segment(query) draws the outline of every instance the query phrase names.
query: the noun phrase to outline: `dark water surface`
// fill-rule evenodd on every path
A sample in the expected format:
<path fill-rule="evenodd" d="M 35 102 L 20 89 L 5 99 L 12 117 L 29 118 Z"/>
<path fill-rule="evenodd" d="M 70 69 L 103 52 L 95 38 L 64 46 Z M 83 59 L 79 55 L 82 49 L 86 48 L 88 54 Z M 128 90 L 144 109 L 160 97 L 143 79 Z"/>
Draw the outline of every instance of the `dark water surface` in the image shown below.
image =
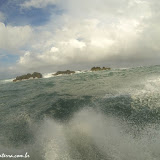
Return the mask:
<path fill-rule="evenodd" d="M 27 151 L 31 160 L 160 160 L 160 71 L 160 66 L 154 66 L 150 67 L 142 67 L 127 69 L 115 69 L 110 71 L 90 72 L 39 79 L 23 81 L 14 83 L 7 81 L 0 81 L 0 154 L 25 154 Z"/>

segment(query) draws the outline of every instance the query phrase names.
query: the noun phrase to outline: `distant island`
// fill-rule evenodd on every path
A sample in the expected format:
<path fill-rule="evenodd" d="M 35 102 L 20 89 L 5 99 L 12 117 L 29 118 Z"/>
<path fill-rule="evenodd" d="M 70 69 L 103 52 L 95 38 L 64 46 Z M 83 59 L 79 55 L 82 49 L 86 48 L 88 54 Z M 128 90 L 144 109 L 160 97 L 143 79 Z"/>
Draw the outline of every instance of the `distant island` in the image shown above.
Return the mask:
<path fill-rule="evenodd" d="M 52 75 L 56 75 L 67 74 L 74 74 L 76 72 L 74 71 L 67 70 L 65 71 L 58 71 L 54 74 Z M 91 71 L 99 71 L 106 70 L 110 70 L 111 68 L 106 67 L 100 68 L 102 67 L 93 67 L 92 66 Z"/>
<path fill-rule="evenodd" d="M 35 72 L 32 74 L 28 73 L 28 74 L 20 76 L 17 76 L 13 81 L 13 82 L 25 80 L 33 78 L 32 79 L 38 78 L 42 78 L 42 74 L 37 72 Z M 67 70 L 65 71 L 58 71 L 54 74 L 51 75 L 58 76 L 56 75 L 70 74 L 74 74 L 75 72 L 76 71 Z M 101 67 L 103 68 L 99 67 L 92 67 L 90 71 L 98 71 L 109 70 L 112 68 L 106 67 Z"/>
<path fill-rule="evenodd" d="M 74 71 L 67 70 L 65 71 L 59 71 L 52 75 L 54 75 L 67 74 L 72 74 L 76 72 Z"/>
<path fill-rule="evenodd" d="M 35 72 L 32 74 L 28 73 L 28 74 L 20 76 L 17 76 L 16 79 L 13 80 L 13 82 L 24 80 L 34 78 L 42 78 L 42 74 L 37 72 Z"/>
<path fill-rule="evenodd" d="M 100 68 L 102 67 L 93 67 L 92 66 L 91 71 L 100 71 L 105 70 L 109 70 L 112 69 L 107 67 L 106 69 L 106 67 Z"/>

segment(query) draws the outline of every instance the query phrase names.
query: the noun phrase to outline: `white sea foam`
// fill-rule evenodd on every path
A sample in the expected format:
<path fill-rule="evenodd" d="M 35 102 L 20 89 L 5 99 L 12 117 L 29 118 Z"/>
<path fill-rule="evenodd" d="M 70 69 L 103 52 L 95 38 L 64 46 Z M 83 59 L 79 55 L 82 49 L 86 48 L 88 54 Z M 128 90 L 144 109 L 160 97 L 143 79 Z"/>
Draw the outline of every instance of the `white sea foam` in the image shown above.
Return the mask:
<path fill-rule="evenodd" d="M 52 73 L 47 73 L 43 74 L 43 78 L 49 78 L 54 77 L 53 73 L 54 75 L 53 71 Z"/>
<path fill-rule="evenodd" d="M 55 77 L 55 75 L 53 75 L 57 72 L 53 72 L 51 73 L 47 73 L 43 74 L 43 78 L 48 78 Z M 82 70 L 83 71 L 77 70 L 79 71 L 75 71 L 75 74 L 79 74 L 88 72 L 90 71 Z M 56 75 L 58 76 L 62 76 L 64 74 L 58 74 L 60 75 Z M 69 74 L 72 75 L 74 74 Z"/>
<path fill-rule="evenodd" d="M 116 69 L 123 70 L 128 70 L 132 68 L 118 68 Z"/>
<path fill-rule="evenodd" d="M 15 154 L 22 154 L 28 152 L 32 160 L 42 159 L 47 160 L 85 160 L 97 160 L 101 159 L 114 160 L 160 160 L 160 151 L 159 153 L 160 144 L 159 140 L 160 136 L 160 129 L 155 129 L 153 125 L 144 129 L 144 130 L 137 134 L 136 138 L 134 134 L 126 132 L 128 127 L 126 123 L 120 121 L 114 117 L 110 117 L 92 109 L 83 109 L 74 115 L 74 116 L 69 122 L 63 123 L 59 123 L 52 119 L 45 119 L 41 124 L 37 125 L 32 123 L 34 129 L 33 130 L 35 139 L 34 144 L 30 145 L 24 146 L 18 149 L 13 148 L 7 149 L 0 145 L 1 151 L 6 151 L 6 153 Z"/>
<path fill-rule="evenodd" d="M 4 80 L 0 80 L 0 84 L 3 84 L 12 82 L 14 79 L 8 79 Z"/>
<path fill-rule="evenodd" d="M 11 82 L 15 79 L 6 79 L 8 80 L 4 80 L 4 82 Z"/>
<path fill-rule="evenodd" d="M 160 83 L 160 77 L 158 77 L 150 79 L 146 82 L 153 83 L 151 82 L 156 83 Z"/>
<path fill-rule="evenodd" d="M 79 70 L 74 72 L 77 74 L 89 72 L 88 70 L 83 70 L 81 71 Z"/>
<path fill-rule="evenodd" d="M 44 160 L 50 160 L 54 159 L 59 160 L 63 159 L 68 160 L 78 159 L 80 160 L 84 159 L 91 160 L 103 159 L 116 160 L 136 160 L 134 159 L 143 160 L 149 160 L 153 159 L 155 160 L 159 160 L 160 156 L 159 150 L 160 144 L 158 140 L 160 137 L 160 131 L 155 129 L 151 127 L 146 128 L 142 133 L 136 135 L 139 137 L 135 138 L 131 133 L 126 133 L 127 124 L 120 122 L 115 118 L 111 117 L 107 117 L 101 113 L 98 112 L 91 109 L 84 109 L 75 115 L 69 123 L 63 124 L 58 123 L 50 119 L 46 119 L 38 132 L 37 141 L 41 143 L 45 152 Z"/>

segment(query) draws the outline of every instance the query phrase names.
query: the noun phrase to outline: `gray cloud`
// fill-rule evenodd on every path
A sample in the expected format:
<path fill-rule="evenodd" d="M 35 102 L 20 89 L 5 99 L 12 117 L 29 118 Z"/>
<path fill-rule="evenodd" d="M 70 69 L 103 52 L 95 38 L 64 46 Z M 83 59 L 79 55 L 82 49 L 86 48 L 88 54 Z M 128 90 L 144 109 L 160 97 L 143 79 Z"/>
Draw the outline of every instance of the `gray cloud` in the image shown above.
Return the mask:
<path fill-rule="evenodd" d="M 32 7 L 40 8 L 45 7 L 50 4 L 55 4 L 59 9 L 64 10 L 63 14 L 59 16 L 52 15 L 50 21 L 44 26 L 31 28 L 33 36 L 30 42 L 30 47 L 28 50 L 21 52 L 23 53 L 20 58 L 15 67 L 25 70 L 34 69 L 50 68 L 52 66 L 57 68 L 61 66 L 70 66 L 78 64 L 86 65 L 87 64 L 106 63 L 106 66 L 110 62 L 115 65 L 123 63 L 130 64 L 157 64 L 158 60 L 160 60 L 160 53 L 159 55 L 160 48 L 159 44 L 160 40 L 160 30 L 159 28 L 160 24 L 159 20 L 160 16 L 159 7 L 160 9 L 160 2 L 153 0 L 101 0 L 102 1 L 96 0 L 87 0 L 83 1 L 79 0 L 45 0 L 42 6 L 42 0 L 33 0 L 24 2 L 23 7 L 27 8 Z"/>
<path fill-rule="evenodd" d="M 29 26 L 13 26 L 7 25 L 7 27 L 4 23 L 0 22 L 0 48 L 3 49 L 12 51 L 13 50 L 20 50 L 21 47 L 25 46 L 29 42 L 31 38 L 33 33 L 32 32 L 32 28 Z"/>

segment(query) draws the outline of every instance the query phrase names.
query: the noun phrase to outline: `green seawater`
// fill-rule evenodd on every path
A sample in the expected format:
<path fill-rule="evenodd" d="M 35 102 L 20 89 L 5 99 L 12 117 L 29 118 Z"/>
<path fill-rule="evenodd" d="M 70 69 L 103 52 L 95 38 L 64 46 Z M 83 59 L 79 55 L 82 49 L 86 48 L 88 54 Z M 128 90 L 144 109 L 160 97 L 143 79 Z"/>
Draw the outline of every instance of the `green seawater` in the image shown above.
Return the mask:
<path fill-rule="evenodd" d="M 0 155 L 3 153 L 11 155 L 24 154 L 27 152 L 30 156 L 30 160 L 160 160 L 160 66 L 152 66 L 148 67 L 142 67 L 123 69 L 114 69 L 107 71 L 91 72 L 87 72 L 69 75 L 65 75 L 39 79 L 29 80 L 14 83 L 10 81 L 4 80 L 0 80 Z"/>

